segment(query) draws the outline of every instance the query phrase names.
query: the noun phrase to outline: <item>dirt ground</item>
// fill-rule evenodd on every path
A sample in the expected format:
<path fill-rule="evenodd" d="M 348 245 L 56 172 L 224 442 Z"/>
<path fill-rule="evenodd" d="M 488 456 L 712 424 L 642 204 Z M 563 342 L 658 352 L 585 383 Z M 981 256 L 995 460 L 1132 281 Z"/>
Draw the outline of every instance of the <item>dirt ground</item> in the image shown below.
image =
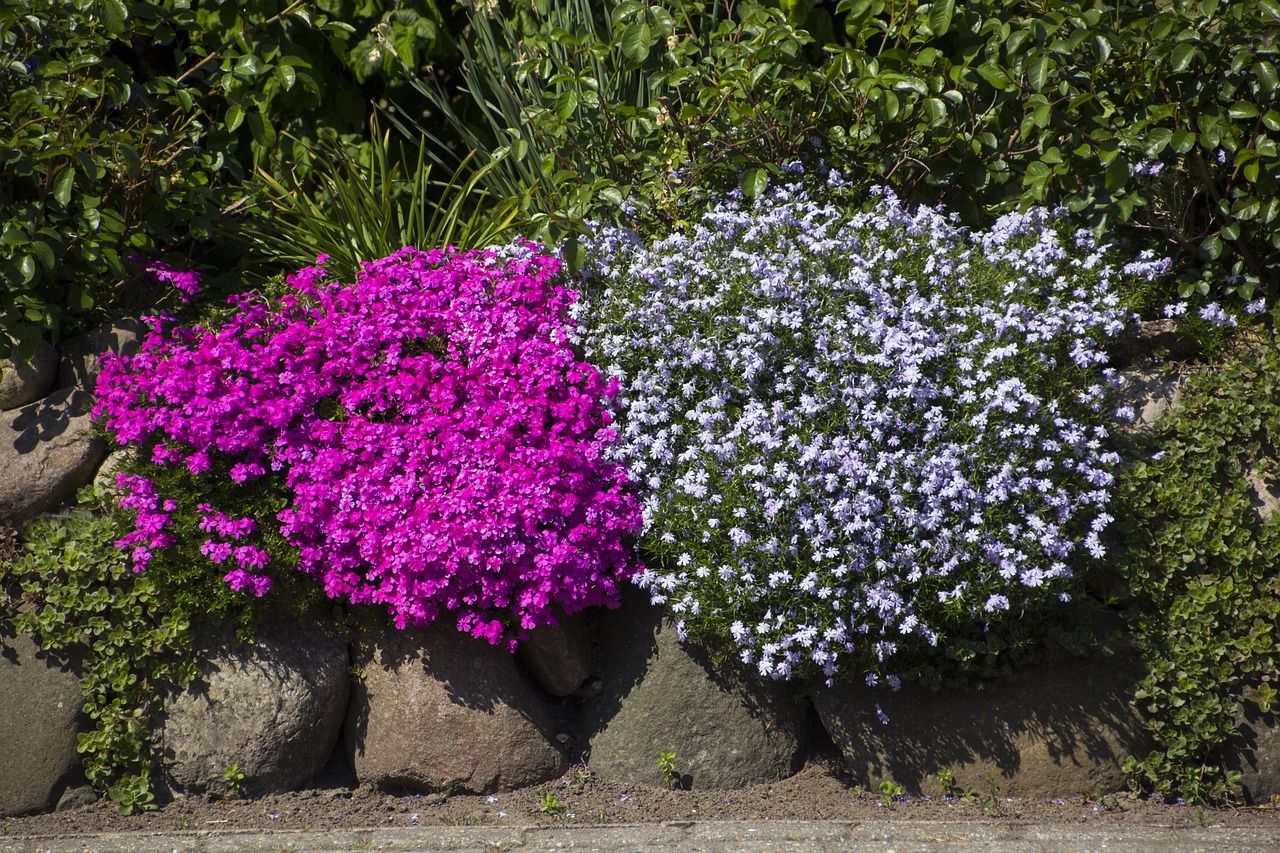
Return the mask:
<path fill-rule="evenodd" d="M 106 801 L 44 815 L 0 819 L 0 836 L 56 835 L 91 832 L 199 830 L 283 830 L 497 824 L 577 826 L 691 821 L 793 820 L 1015 822 L 1019 824 L 1070 824 L 1199 827 L 1210 826 L 1280 828 L 1280 803 L 1236 809 L 1211 809 L 1153 801 L 1122 793 L 1113 796 L 1046 800 L 1010 799 L 992 790 L 954 798 L 892 798 L 859 789 L 848 776 L 833 747 L 818 748 L 800 772 L 787 780 L 731 791 L 707 789 L 679 790 L 623 785 L 599 779 L 580 763 L 559 780 L 538 786 L 490 795 L 414 794 L 356 786 L 346 759 L 337 755 L 311 789 L 250 799 L 213 800 L 203 797 L 177 797 L 155 811 L 121 815 Z"/>

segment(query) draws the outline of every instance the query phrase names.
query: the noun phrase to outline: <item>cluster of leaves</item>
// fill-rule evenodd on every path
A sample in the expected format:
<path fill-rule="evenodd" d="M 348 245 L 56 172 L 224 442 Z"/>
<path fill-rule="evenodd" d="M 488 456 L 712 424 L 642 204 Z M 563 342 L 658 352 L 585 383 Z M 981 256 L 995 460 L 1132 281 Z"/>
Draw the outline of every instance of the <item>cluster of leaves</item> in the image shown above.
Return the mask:
<path fill-rule="evenodd" d="M 1064 205 L 1098 235 L 1119 230 L 1146 245 L 1172 245 L 1180 295 L 1248 300 L 1280 289 L 1280 202 L 1275 201 L 1280 123 L 1275 59 L 1280 6 L 1275 0 L 1080 3 L 1069 0 L 983 0 L 959 5 L 952 0 L 840 0 L 833 16 L 808 4 L 665 0 L 615 2 L 596 12 L 583 0 L 539 0 L 493 18 L 491 7 L 476 3 L 464 56 L 462 105 L 429 84 L 421 86 L 469 149 L 498 164 L 486 185 L 499 198 L 516 198 L 546 221 L 541 234 L 559 234 L 567 224 L 635 208 L 668 225 L 686 215 L 680 201 L 705 202 L 710 191 L 736 181 L 749 197 L 758 195 L 789 159 L 820 156 L 864 187 L 888 183 L 905 196 L 945 204 L 976 225 L 1004 212 L 1037 204 Z"/>
<path fill-rule="evenodd" d="M 489 201 L 481 183 L 493 164 L 473 169 L 469 155 L 448 180 L 432 179 L 433 163 L 427 159 L 424 144 L 414 153 L 379 127 L 376 117 L 370 121 L 369 164 L 362 162 L 349 148 L 334 140 L 321 140 L 299 165 L 308 178 L 293 174 L 278 180 L 263 169 L 258 175 L 267 192 L 260 209 L 267 214 L 247 221 L 239 233 L 264 268 L 296 269 L 311 264 L 320 255 L 329 256 L 326 266 L 342 279 L 354 279 L 363 264 L 392 254 L 405 247 L 437 248 L 445 246 L 480 248 L 498 243 L 499 237 L 521 224 L 518 204 L 511 200 Z"/>
<path fill-rule="evenodd" d="M 462 104 L 430 81 L 418 84 L 469 150 L 476 150 L 481 163 L 496 164 L 485 183 L 497 198 L 519 198 L 543 237 L 562 234 L 586 218 L 618 215 L 620 209 L 672 220 L 684 207 L 681 200 L 706 200 L 709 189 L 742 184 L 752 196 L 764 189 L 768 169 L 811 152 L 833 109 L 848 101 L 808 57 L 815 38 L 791 22 L 783 10 L 754 2 L 683 0 L 650 3 L 628 0 L 597 9 L 585 0 L 538 0 L 497 17 L 482 7 L 471 12 L 471 39 L 459 46 L 464 56 Z"/>
<path fill-rule="evenodd" d="M 1098 233 L 1119 229 L 1175 255 L 1182 293 L 1253 299 L 1255 291 L 1276 294 L 1280 242 L 1280 204 L 1275 195 L 1280 166 L 1280 79 L 1275 66 L 1280 7 L 1274 0 L 1175 0 L 1159 3 L 1137 0 L 1081 4 L 1075 0 L 942 2 L 920 3 L 909 0 L 841 0 L 838 9 L 851 43 L 831 55 L 860 97 L 852 124 L 832 133 L 833 158 L 854 174 L 864 169 L 869 180 L 892 179 L 896 185 L 974 216 L 1032 204 L 1063 204 Z"/>
<path fill-rule="evenodd" d="M 1246 702 L 1262 713 L 1274 713 L 1279 705 L 1276 678 L 1280 655 L 1280 516 L 1260 513 L 1280 474 L 1280 343 L 1270 336 L 1244 344 L 1221 364 L 1203 369 L 1189 380 L 1180 409 L 1160 422 L 1133 452 L 1137 461 L 1126 467 L 1117 487 L 1117 502 L 1125 511 L 1119 527 L 1127 543 L 1121 566 L 1133 600 L 1134 636 L 1150 668 L 1137 693 L 1137 706 L 1146 714 L 1159 748 L 1127 764 L 1132 783 L 1138 788 L 1199 801 L 1225 801 L 1237 793 L 1238 775 L 1223 767 L 1221 749 L 1234 734 Z"/>
<path fill-rule="evenodd" d="M 205 606 L 191 599 L 179 604 L 163 593 L 158 578 L 129 572 L 125 558 L 111 543 L 117 538 L 117 523 L 110 517 L 79 509 L 64 516 L 42 518 L 28 525 L 23 537 L 24 550 L 0 565 L 0 617 L 34 639 L 43 650 L 65 656 L 81 668 L 86 712 L 93 726 L 78 737 L 86 777 L 126 811 L 152 804 L 149 721 L 163 692 L 171 686 L 188 684 L 195 675 L 194 665 L 183 656 L 191 643 L 189 605 Z"/>
<path fill-rule="evenodd" d="M 912 212 L 888 192 L 870 212 L 852 215 L 791 185 L 768 192 L 753 205 L 732 198 L 663 240 L 643 242 L 625 230 L 605 228 L 592 243 L 589 298 L 580 308 L 587 356 L 624 382 L 617 403 L 621 439 L 612 451 L 645 490 L 645 551 L 660 556 L 636 580 L 675 613 L 677 628 L 738 649 L 741 659 L 771 678 L 831 676 L 842 669 L 871 678 L 912 673 L 916 655 L 965 653 L 952 637 L 997 637 L 1030 614 L 1041 615 L 1073 591 L 1073 566 L 1101 557 L 1116 455 L 1104 446 L 1112 413 L 1104 404 L 1101 343 L 1124 326 L 1115 287 L 1121 276 L 1085 231 L 1072 236 L 1040 210 L 1003 217 L 988 230 L 970 233 L 929 207 Z M 1123 272 L 1155 276 L 1165 264 L 1140 260 Z"/>
<path fill-rule="evenodd" d="M 134 568 L 170 574 L 190 565 L 260 596 L 283 577 L 314 575 L 330 597 L 386 607 L 401 627 L 449 616 L 463 632 L 512 647 L 534 627 L 555 622 L 555 611 L 617 603 L 617 584 L 638 568 L 625 540 L 639 531 L 640 511 L 622 469 L 602 456 L 613 437 L 601 401 L 613 389 L 569 348 L 568 309 L 576 295 L 555 283 L 559 262 L 526 246 L 498 252 L 406 251 L 367 265 L 352 284 L 329 280 L 319 266 L 290 277 L 292 292 L 273 304 L 245 296 L 221 329 L 157 329 L 134 357 L 104 360 L 96 413 L 119 443 L 140 448 L 136 473 L 120 478 L 134 526 L 117 544 L 131 552 Z M 244 488 L 262 499 L 247 502 Z"/>
<path fill-rule="evenodd" d="M 0 338 L 13 338 L 29 353 L 41 337 L 54 337 L 101 315 L 136 309 L 147 297 L 127 259 L 217 253 L 209 238 L 235 223 L 224 214 L 243 205 L 254 164 L 278 169 L 318 136 L 360 135 L 367 112 L 367 95 L 350 77 L 354 70 L 370 89 L 381 85 L 381 62 L 369 63 L 379 40 L 392 42 L 403 55 L 420 59 L 450 49 L 441 34 L 443 21 L 432 0 L 408 4 L 379 0 L 258 0 L 247 3 L 186 0 L 3 0 L 0 4 L 0 123 L 5 129 L 0 154 Z M 292 138 L 277 133 L 285 127 L 297 131 Z"/>

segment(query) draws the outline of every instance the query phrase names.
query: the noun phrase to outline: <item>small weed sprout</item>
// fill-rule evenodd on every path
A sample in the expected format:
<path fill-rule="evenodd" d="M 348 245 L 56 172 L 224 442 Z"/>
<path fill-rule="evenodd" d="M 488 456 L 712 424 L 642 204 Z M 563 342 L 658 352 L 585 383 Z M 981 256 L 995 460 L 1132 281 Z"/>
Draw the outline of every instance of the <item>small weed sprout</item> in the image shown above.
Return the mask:
<path fill-rule="evenodd" d="M 904 793 L 903 786 L 891 780 L 886 780 L 881 782 L 878 788 L 881 795 L 882 802 L 887 805 L 900 800 Z"/>
<path fill-rule="evenodd" d="M 680 782 L 680 775 L 675 765 L 676 753 L 672 752 L 659 752 L 658 769 L 669 786 L 673 788 L 677 787 Z"/>
<path fill-rule="evenodd" d="M 233 799 L 237 799 L 243 796 L 244 792 L 243 785 L 245 778 L 245 774 L 238 768 L 238 762 L 234 762 L 222 772 L 221 777 L 226 786 L 229 798 Z"/>
<path fill-rule="evenodd" d="M 963 797 L 965 792 L 962 787 L 956 781 L 953 772 L 949 769 L 943 769 L 938 771 L 935 777 L 936 784 L 941 791 L 944 798 L 952 799 Z"/>
<path fill-rule="evenodd" d="M 978 802 L 982 809 L 991 814 L 998 815 L 1003 814 L 1003 802 L 999 795 L 1001 790 L 994 778 L 993 774 L 987 774 L 982 778 L 986 789 L 978 798 Z"/>
<path fill-rule="evenodd" d="M 544 793 L 541 798 L 537 811 L 552 817 L 563 818 L 567 810 L 565 806 L 554 793 Z"/>

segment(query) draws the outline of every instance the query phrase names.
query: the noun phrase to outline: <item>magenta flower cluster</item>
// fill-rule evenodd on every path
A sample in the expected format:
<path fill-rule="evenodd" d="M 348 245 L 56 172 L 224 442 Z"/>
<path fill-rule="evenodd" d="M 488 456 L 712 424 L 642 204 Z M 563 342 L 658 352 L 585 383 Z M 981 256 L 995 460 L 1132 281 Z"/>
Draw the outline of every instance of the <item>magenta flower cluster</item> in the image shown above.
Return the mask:
<path fill-rule="evenodd" d="M 289 504 L 272 519 L 243 517 L 232 507 L 196 506 L 204 558 L 228 568 L 227 583 L 262 594 L 270 584 L 267 553 L 245 539 L 269 524 L 297 549 L 298 568 L 320 579 L 329 597 L 387 606 L 399 626 L 427 624 L 446 611 L 467 634 L 510 646 L 533 627 L 554 622 L 556 607 L 570 613 L 595 604 L 617 605 L 618 583 L 640 570 L 626 540 L 642 528 L 641 509 L 622 467 L 606 459 L 606 446 L 616 440 L 604 403 L 618 388 L 573 354 L 568 312 L 577 294 L 556 284 L 560 261 L 529 247 L 500 253 L 406 250 L 367 265 L 353 285 L 331 282 L 320 265 L 290 277 L 291 292 L 276 303 L 237 296 L 235 317 L 218 330 L 156 327 L 137 355 L 104 363 L 96 414 L 122 445 L 143 445 L 155 465 L 184 467 L 196 477 L 224 476 L 240 484 L 274 476 L 282 482 Z M 120 541 L 141 571 L 155 549 L 174 544 L 165 529 L 181 495 L 159 496 L 147 477 L 127 476 L 122 506 L 137 510 L 136 529 Z"/>

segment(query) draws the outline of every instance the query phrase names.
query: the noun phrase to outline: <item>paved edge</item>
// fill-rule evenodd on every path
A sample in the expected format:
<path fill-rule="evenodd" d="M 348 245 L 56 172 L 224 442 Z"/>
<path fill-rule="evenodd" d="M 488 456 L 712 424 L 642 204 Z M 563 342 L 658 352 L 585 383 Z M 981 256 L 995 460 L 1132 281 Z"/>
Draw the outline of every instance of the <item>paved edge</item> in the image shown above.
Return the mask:
<path fill-rule="evenodd" d="M 1178 828 L 1154 826 L 1091 826 L 1006 823 L 918 822 L 764 821 L 758 822 L 683 822 L 567 828 L 536 826 L 405 827 L 314 831 L 192 831 L 145 833 L 100 833 L 54 836 L 0 837 L 0 853 L 69 853 L 76 850 L 97 853 L 139 853 L 157 851 L 180 853 L 326 853 L 334 851 L 458 851 L 490 853 L 513 851 L 779 851 L 931 851 L 992 850 L 1035 853 L 1102 850 L 1273 853 L 1280 849 L 1280 821 L 1275 828 Z"/>

